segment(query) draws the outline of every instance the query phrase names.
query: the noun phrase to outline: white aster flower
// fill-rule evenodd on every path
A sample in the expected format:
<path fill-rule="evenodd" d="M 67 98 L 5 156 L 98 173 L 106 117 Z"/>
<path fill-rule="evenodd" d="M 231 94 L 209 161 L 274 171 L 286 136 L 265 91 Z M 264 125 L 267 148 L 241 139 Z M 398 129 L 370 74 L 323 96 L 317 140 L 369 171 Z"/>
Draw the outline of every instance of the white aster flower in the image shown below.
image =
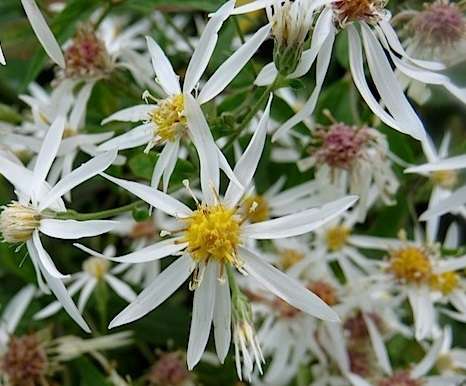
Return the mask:
<path fill-rule="evenodd" d="M 445 347 L 445 342 L 448 338 L 444 337 L 449 332 L 443 332 L 438 338 L 434 340 L 432 344 L 421 361 L 413 366 L 413 368 L 394 371 L 392 374 L 379 375 L 375 380 L 367 381 L 362 377 L 353 373 L 348 373 L 347 376 L 352 386 L 395 386 L 399 385 L 420 386 L 428 386 L 447 385 L 449 386 L 460 385 L 466 380 L 465 376 L 459 373 L 453 374 L 427 375 L 436 365 L 441 356 L 442 348 Z"/>
<path fill-rule="evenodd" d="M 431 150 L 425 153 L 428 163 L 422 165 L 409 167 L 405 171 L 405 173 L 416 173 L 430 178 L 433 184 L 433 188 L 431 193 L 427 211 L 421 216 L 421 220 L 427 220 L 427 238 L 432 241 L 436 239 L 438 233 L 440 218 L 443 214 L 449 212 L 458 213 L 466 218 L 466 194 L 466 187 L 462 187 L 455 191 L 452 190 L 457 186 L 459 178 L 459 169 L 466 169 L 466 155 L 461 155 L 448 157 L 448 151 L 451 137 L 448 131 L 444 136 L 438 151 L 431 145 Z"/>
<path fill-rule="evenodd" d="M 70 278 L 66 280 L 68 293 L 72 297 L 76 295 L 80 292 L 78 303 L 78 309 L 82 314 L 85 307 L 93 292 L 100 283 L 104 283 L 114 290 L 117 295 L 128 302 L 135 301 L 136 295 L 130 286 L 116 276 L 125 270 L 126 266 L 119 264 L 112 268 L 111 264 L 108 260 L 97 257 L 90 257 L 84 261 L 82 266 L 83 270 L 80 272 L 72 274 Z M 50 317 L 60 311 L 63 306 L 58 300 L 50 304 L 34 315 L 34 319 L 42 319 Z M 115 256 L 115 248 L 109 245 L 103 253 L 107 256 Z"/>
<path fill-rule="evenodd" d="M 10 337 L 14 332 L 22 316 L 26 310 L 35 293 L 35 289 L 31 284 L 21 289 L 9 302 L 3 309 L 0 319 L 0 355 L 4 354 L 7 348 Z"/>
<path fill-rule="evenodd" d="M 65 68 L 65 61 L 60 47 L 43 16 L 35 1 L 33 0 L 21 0 L 22 5 L 31 25 L 31 26 L 39 41 L 50 58 L 61 67 Z M 4 55 L 0 46 L 0 64 L 6 65 L 6 63 Z"/>
<path fill-rule="evenodd" d="M 119 149 L 126 149 L 146 145 L 146 152 L 156 145 L 162 145 L 163 149 L 154 170 L 151 185 L 157 187 L 163 178 L 163 190 L 166 191 L 171 176 L 178 158 L 182 142 L 187 136 L 191 139 L 196 147 L 207 145 L 217 158 L 221 168 L 232 178 L 230 167 L 224 157 L 214 143 L 210 132 L 195 131 L 203 126 L 194 127 L 190 125 L 186 117 L 186 98 L 191 95 L 193 91 L 197 91 L 197 87 L 214 51 L 218 37 L 218 32 L 234 7 L 234 0 L 231 0 L 221 7 L 212 17 L 206 26 L 188 66 L 182 88 L 177 74 L 176 75 L 170 62 L 161 48 L 152 38 L 147 37 L 147 43 L 157 81 L 161 86 L 163 93 L 163 97 L 157 98 L 145 93 L 144 97 L 153 100 L 156 104 L 137 105 L 117 112 L 104 120 L 103 124 L 113 121 L 145 122 L 143 124 L 120 136 L 116 137 L 100 146 L 100 150 Z M 267 37 L 268 29 L 262 28 L 221 65 L 205 84 L 197 96 L 199 103 L 203 104 L 215 98 L 236 76 L 253 55 L 255 51 Z"/>
<path fill-rule="evenodd" d="M 110 323 L 111 328 L 137 320 L 161 304 L 192 275 L 190 286 L 194 291 L 193 315 L 187 356 L 188 366 L 191 370 L 199 361 L 206 346 L 213 322 L 218 358 L 223 362 L 229 349 L 231 337 L 231 314 L 230 281 L 226 273 L 235 268 L 244 274 L 248 274 L 273 293 L 298 309 L 317 317 L 330 320 L 337 320 L 335 313 L 319 298 L 306 289 L 297 281 L 273 267 L 246 247 L 251 240 L 275 239 L 289 237 L 309 232 L 348 209 L 357 200 L 353 195 L 315 208 L 304 210 L 298 213 L 252 224 L 246 224 L 238 209 L 245 190 L 231 181 L 223 199 L 219 195 L 219 172 L 217 152 L 200 152 L 202 202 L 197 202 L 197 208 L 192 210 L 178 200 L 150 187 L 105 175 L 108 179 L 130 191 L 154 207 L 176 218 L 180 225 L 178 232 L 172 232 L 170 238 L 124 256 L 111 259 L 116 261 L 138 263 L 162 258 L 171 255 L 182 255 L 166 269 L 124 310 Z M 248 147 L 235 167 L 234 172 L 243 187 L 250 186 L 265 143 L 271 99 Z M 187 120 L 194 126 L 203 126 L 206 133 L 209 129 L 199 105 L 189 95 L 186 99 Z M 89 253 L 96 253 L 82 246 Z"/>
<path fill-rule="evenodd" d="M 312 141 L 308 151 L 312 155 L 299 161 L 297 166 L 303 171 L 315 166 L 317 183 L 322 187 L 323 193 L 332 195 L 336 197 L 348 194 L 357 194 L 360 198 L 357 210 L 359 216 L 358 220 L 363 221 L 368 211 L 375 202 L 377 198 L 381 198 L 385 204 L 389 205 L 393 203 L 393 197 L 399 186 L 395 173 L 391 169 L 392 164 L 389 158 L 389 150 L 387 141 L 384 135 L 372 128 L 364 126 L 360 127 L 351 126 L 335 122 L 331 125 L 314 131 Z"/>
<path fill-rule="evenodd" d="M 71 317 L 85 330 L 90 330 L 72 301 L 61 280 L 66 277 L 59 272 L 50 256 L 42 245 L 40 237 L 41 233 L 54 238 L 67 239 L 75 239 L 94 236 L 107 232 L 115 226 L 115 221 L 86 221 L 64 220 L 57 218 L 57 213 L 67 211 L 61 197 L 78 185 L 106 169 L 116 157 L 116 152 L 107 152 L 83 164 L 52 187 L 45 181 L 59 149 L 65 126 L 65 121 L 62 117 L 58 117 L 51 126 L 45 138 L 32 171 L 6 158 L 0 158 L 0 172 L 15 188 L 18 199 L 5 206 L 0 215 L 0 230 L 3 238 L 6 242 L 14 244 L 26 244 L 32 262 L 36 271 L 38 283 L 42 290 L 48 292 L 42 278 L 46 281 L 49 288 L 57 297 Z"/>

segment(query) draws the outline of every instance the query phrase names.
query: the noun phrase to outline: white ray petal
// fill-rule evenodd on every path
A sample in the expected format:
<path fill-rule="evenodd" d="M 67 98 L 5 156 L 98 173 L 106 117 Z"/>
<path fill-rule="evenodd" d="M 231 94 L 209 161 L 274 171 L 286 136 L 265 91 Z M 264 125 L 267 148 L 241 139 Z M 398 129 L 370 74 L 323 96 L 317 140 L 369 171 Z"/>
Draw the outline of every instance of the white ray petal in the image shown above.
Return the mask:
<path fill-rule="evenodd" d="M 416 364 L 410 372 L 411 376 L 415 379 L 420 378 L 427 374 L 435 365 L 438 359 L 441 352 L 442 347 L 444 338 L 444 334 L 442 332 L 441 336 L 436 339 L 427 353 L 424 357 L 420 362 Z"/>
<path fill-rule="evenodd" d="M 459 169 L 466 168 L 466 155 L 460 155 L 454 157 L 443 159 L 436 162 L 428 163 L 421 165 L 412 167 L 405 169 L 405 173 L 425 173 L 437 171 L 450 170 L 455 170 Z"/>
<path fill-rule="evenodd" d="M 152 123 L 146 123 L 136 127 L 127 132 L 108 141 L 100 145 L 98 148 L 99 151 L 108 151 L 113 149 L 117 149 L 122 150 L 131 148 L 139 146 L 146 144 L 153 139 L 154 135 L 154 127 Z"/>
<path fill-rule="evenodd" d="M 386 347 L 382 337 L 376 325 L 370 316 L 363 312 L 363 317 L 369 333 L 371 342 L 378 361 L 382 369 L 386 374 L 391 375 L 392 373 L 392 368 Z"/>
<path fill-rule="evenodd" d="M 338 315 L 321 299 L 306 288 L 297 280 L 287 275 L 263 260 L 247 249 L 242 247 L 239 250 L 240 257 L 245 261 L 244 269 L 262 285 L 274 294 L 282 299 L 294 307 L 308 314 L 321 319 L 331 321 L 339 321 Z"/>
<path fill-rule="evenodd" d="M 150 114 L 153 110 L 157 108 L 157 105 L 149 104 L 142 104 L 120 110 L 111 115 L 103 120 L 101 123 L 103 125 L 113 121 L 134 122 L 145 121 L 150 119 Z"/>
<path fill-rule="evenodd" d="M 39 233 L 37 230 L 33 232 L 32 239 L 33 244 L 37 253 L 38 259 L 39 257 L 38 263 L 47 271 L 48 275 L 52 276 L 59 279 L 63 279 L 69 277 L 69 275 L 64 275 L 59 272 L 50 256 L 47 252 L 43 247 L 40 238 Z M 45 274 L 45 272 L 41 272 Z"/>
<path fill-rule="evenodd" d="M 227 59 L 216 71 L 203 87 L 198 97 L 199 104 L 203 104 L 211 100 L 221 93 L 243 68 L 252 57 L 260 46 L 269 35 L 271 27 L 270 25 L 266 25 L 259 30 Z"/>
<path fill-rule="evenodd" d="M 128 302 L 131 302 L 135 300 L 137 296 L 136 294 L 130 286 L 121 280 L 112 275 L 108 274 L 104 276 L 106 281 L 113 290 L 122 298 Z"/>
<path fill-rule="evenodd" d="M 87 304 L 89 299 L 97 284 L 97 279 L 94 277 L 90 277 L 83 287 L 78 300 L 78 310 L 82 313 L 84 309 Z"/>
<path fill-rule="evenodd" d="M 79 92 L 74 103 L 74 105 L 69 118 L 69 124 L 72 129 L 77 129 L 81 127 L 84 123 L 85 116 L 86 112 L 87 104 L 92 92 L 95 82 L 96 81 L 89 81 L 91 82 L 86 82 Z"/>
<path fill-rule="evenodd" d="M 6 65 L 6 61 L 0 44 L 0 64 L 5 65 Z"/>
<path fill-rule="evenodd" d="M 196 86 L 205 70 L 210 60 L 218 39 L 218 33 L 223 24 L 233 10 L 235 5 L 235 0 L 231 0 L 227 2 L 214 13 L 204 29 L 189 63 L 186 73 L 183 88 L 183 93 L 191 93 Z"/>
<path fill-rule="evenodd" d="M 157 208 L 170 215 L 179 218 L 187 217 L 193 212 L 186 205 L 166 194 L 152 187 L 138 183 L 125 180 L 113 177 L 102 172 L 101 175 L 132 193 L 154 207 Z"/>
<path fill-rule="evenodd" d="M 40 229 L 41 232 L 51 237 L 62 239 L 76 239 L 97 236 L 112 230 L 119 224 L 115 221 L 103 220 L 96 220 L 82 221 L 70 220 L 48 219 L 46 218 L 41 220 Z"/>
<path fill-rule="evenodd" d="M 61 67 L 65 69 L 65 60 L 63 54 L 59 45 L 53 34 L 47 24 L 40 10 L 34 0 L 21 0 L 22 5 L 29 20 L 32 28 L 47 54 L 51 59 Z"/>
<path fill-rule="evenodd" d="M 253 224 L 249 224 L 244 227 L 244 236 L 254 239 L 272 239 L 289 237 L 307 233 L 319 227 L 340 215 L 353 205 L 357 201 L 357 196 L 347 196 L 323 205 L 317 208 L 308 209 L 301 212 L 270 220 Z"/>
<path fill-rule="evenodd" d="M 215 202 L 215 192 L 219 192 L 220 172 L 217 151 L 217 146 L 214 140 L 209 127 L 202 111 L 197 101 L 190 95 L 185 95 L 185 114 L 187 118 L 190 132 L 194 144 L 198 153 L 200 161 L 200 172 L 201 186 L 204 199 L 207 203 L 211 204 Z"/>
<path fill-rule="evenodd" d="M 135 301 L 130 304 L 118 315 L 110 323 L 109 328 L 117 327 L 134 321 L 139 319 L 153 310 L 161 304 L 181 286 L 191 274 L 192 262 L 191 258 L 187 254 L 174 262 L 167 268 L 150 284 L 139 294 Z"/>
<path fill-rule="evenodd" d="M 40 194 L 44 182 L 57 153 L 62 139 L 65 126 L 65 120 L 62 116 L 57 117 L 48 130 L 42 144 L 41 149 L 37 157 L 33 173 L 32 189 L 36 194 Z"/>
<path fill-rule="evenodd" d="M 438 203 L 435 207 L 430 208 L 426 211 L 420 216 L 420 220 L 423 221 L 427 220 L 436 216 L 439 216 L 451 211 L 454 211 L 460 208 L 461 206 L 466 204 L 466 185 L 453 192 L 448 198 L 447 198 Z"/>
<path fill-rule="evenodd" d="M 216 281 L 216 293 L 214 315 L 213 324 L 214 322 L 214 330 L 215 344 L 217 355 L 221 363 L 223 363 L 229 351 L 231 340 L 231 300 L 230 289 L 228 279 L 223 281 L 219 280 Z"/>
<path fill-rule="evenodd" d="M 30 192 L 31 188 L 31 184 L 33 177 L 32 172 L 23 166 L 12 161 L 0 155 L 0 174 L 4 177 L 19 190 L 24 193 Z"/>
<path fill-rule="evenodd" d="M 270 110 L 273 97 L 273 94 L 271 94 L 263 114 L 260 121 L 248 146 L 241 157 L 238 161 L 233 171 L 240 183 L 243 189 L 232 181 L 230 183 L 225 195 L 225 201 L 229 203 L 230 206 L 235 206 L 241 198 L 245 190 L 249 189 L 253 177 L 255 173 L 264 148 L 266 136 L 269 125 Z"/>
<path fill-rule="evenodd" d="M 59 301 L 70 316 L 83 330 L 90 333 L 90 330 L 87 324 L 79 312 L 76 306 L 72 300 L 69 294 L 62 281 L 51 275 L 43 265 L 38 255 L 38 253 L 32 241 L 31 240 L 27 242 L 28 244 L 28 249 L 31 253 L 35 254 L 35 258 L 38 263 L 46 281 L 49 288 L 55 295 Z"/>
<path fill-rule="evenodd" d="M 164 258 L 164 257 L 177 254 L 186 247 L 186 243 L 182 243 L 179 238 L 175 239 L 164 240 L 122 256 L 111 256 L 97 252 L 87 247 L 77 243 L 73 245 L 92 256 L 94 256 L 121 263 L 128 263 L 135 264 L 148 262 Z"/>
<path fill-rule="evenodd" d="M 408 298 L 412 309 L 415 325 L 415 334 L 416 340 L 420 341 L 430 336 L 434 323 L 435 313 L 428 289 L 424 287 L 417 288 L 411 288 L 408 292 Z"/>
<path fill-rule="evenodd" d="M 27 285 L 18 292 L 9 302 L 4 309 L 2 314 L 0 318 L 0 329 L 4 329 L 9 335 L 13 334 L 20 320 L 27 308 L 29 304 L 33 298 L 35 291 L 35 287 L 31 285 Z"/>
<path fill-rule="evenodd" d="M 194 292 L 192 320 L 190 330 L 187 354 L 187 362 L 189 370 L 193 369 L 202 357 L 209 338 L 211 326 L 213 321 L 213 316 L 216 299 L 216 286 L 218 271 L 217 263 L 210 261 L 207 266 L 201 284 Z"/>
<path fill-rule="evenodd" d="M 116 158 L 117 154 L 116 150 L 101 154 L 80 166 L 69 174 L 55 185 L 39 204 L 39 212 L 49 207 L 51 204 L 78 185 L 105 170 L 111 165 Z"/>
<path fill-rule="evenodd" d="M 276 0 L 256 0 L 240 6 L 234 9 L 232 13 L 232 15 L 236 15 L 241 14 L 248 13 L 264 9 L 273 4 Z"/>
<path fill-rule="evenodd" d="M 179 82 L 179 78 L 174 71 L 172 66 L 169 60 L 163 51 L 157 43 L 150 37 L 146 36 L 147 45 L 151 56 L 153 68 L 156 75 L 158 81 L 164 90 L 168 95 L 177 95 L 181 93 L 181 90 Z"/>

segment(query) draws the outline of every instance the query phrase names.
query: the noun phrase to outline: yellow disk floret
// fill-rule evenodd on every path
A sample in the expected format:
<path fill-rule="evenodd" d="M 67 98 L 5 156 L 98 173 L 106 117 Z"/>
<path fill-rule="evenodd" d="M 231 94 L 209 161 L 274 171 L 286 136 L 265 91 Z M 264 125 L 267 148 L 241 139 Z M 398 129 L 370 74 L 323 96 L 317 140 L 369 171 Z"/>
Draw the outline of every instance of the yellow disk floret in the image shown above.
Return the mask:
<path fill-rule="evenodd" d="M 436 274 L 431 277 L 430 284 L 431 288 L 438 291 L 442 292 L 442 294 L 447 295 L 451 293 L 458 287 L 459 281 L 459 275 L 455 272 L 447 272 L 440 274 Z"/>
<path fill-rule="evenodd" d="M 289 269 L 304 258 L 304 254 L 296 250 L 292 249 L 284 249 L 279 252 L 280 258 L 280 266 L 284 269 Z"/>
<path fill-rule="evenodd" d="M 196 262 L 206 262 L 210 259 L 214 259 L 223 264 L 227 263 L 237 265 L 236 250 L 240 242 L 240 231 L 241 223 L 234 209 L 227 208 L 220 204 L 211 206 L 201 206 L 188 218 L 184 220 L 187 224 L 187 228 L 184 237 L 184 241 L 188 243 L 187 250 Z"/>
<path fill-rule="evenodd" d="M 434 184 L 439 186 L 445 189 L 451 189 L 455 187 L 458 182 L 458 173 L 454 170 L 439 170 L 441 171 L 436 171 L 432 173 L 431 178 Z"/>
<path fill-rule="evenodd" d="M 106 274 L 108 271 L 110 267 L 110 265 L 109 261 L 99 257 L 89 257 L 83 264 L 83 270 L 85 271 L 94 277 L 99 280 L 103 278 Z"/>
<path fill-rule="evenodd" d="M 155 135 L 165 141 L 173 141 L 185 130 L 188 121 L 184 115 L 184 98 L 181 94 L 163 100 L 158 103 L 158 105 L 151 114 L 151 119 L 155 126 Z"/>
<path fill-rule="evenodd" d="M 244 215 L 250 222 L 255 223 L 260 222 L 270 219 L 270 214 L 269 205 L 266 199 L 259 195 L 252 195 L 244 199 L 243 206 Z"/>
<path fill-rule="evenodd" d="M 331 228 L 326 231 L 325 237 L 327 248 L 331 251 L 337 251 L 341 250 L 346 243 L 348 238 L 350 234 L 350 228 L 340 225 Z"/>
<path fill-rule="evenodd" d="M 391 252 L 389 269 L 397 279 L 411 283 L 418 284 L 429 281 L 432 275 L 432 265 L 428 255 L 423 249 L 412 246 L 408 246 Z"/>

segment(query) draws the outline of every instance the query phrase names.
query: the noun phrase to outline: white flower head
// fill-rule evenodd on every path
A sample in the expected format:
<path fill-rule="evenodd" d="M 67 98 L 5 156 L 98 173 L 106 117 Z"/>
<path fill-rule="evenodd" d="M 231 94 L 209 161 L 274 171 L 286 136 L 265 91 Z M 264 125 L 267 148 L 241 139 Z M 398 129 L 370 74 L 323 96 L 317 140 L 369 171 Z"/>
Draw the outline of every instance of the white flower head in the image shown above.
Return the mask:
<path fill-rule="evenodd" d="M 18 200 L 12 202 L 4 208 L 0 215 L 0 232 L 7 243 L 26 243 L 29 254 L 35 268 L 39 285 L 44 292 L 48 290 L 42 279 L 44 277 L 50 290 L 55 294 L 69 314 L 73 317 L 82 328 L 88 331 L 88 327 L 76 308 L 62 282 L 66 276 L 60 273 L 49 255 L 42 245 L 39 234 L 43 233 L 51 237 L 63 239 L 75 239 L 99 235 L 112 229 L 116 224 L 112 221 L 81 221 L 56 219 L 57 213 L 67 211 L 61 197 L 76 186 L 106 169 L 114 160 L 117 152 L 110 152 L 104 153 L 80 166 L 52 187 L 45 181 L 59 149 L 65 126 L 65 121 L 63 117 L 58 117 L 52 124 L 43 142 L 32 171 L 5 158 L 1 158 L 0 167 L 0 173 L 15 186 Z"/>
<path fill-rule="evenodd" d="M 158 276 L 135 300 L 110 323 L 111 328 L 137 320 L 158 306 L 192 275 L 190 288 L 194 290 L 193 316 L 187 354 L 188 366 L 191 370 L 199 361 L 206 346 L 213 323 L 217 353 L 222 363 L 229 349 L 231 337 L 231 315 L 230 280 L 225 273 L 236 268 L 241 273 L 248 274 L 276 295 L 302 311 L 323 319 L 337 320 L 336 314 L 319 298 L 294 279 L 290 278 L 264 261 L 247 247 L 249 240 L 284 238 L 309 232 L 343 212 L 357 200 L 351 196 L 294 214 L 248 225 L 237 210 L 245 191 L 232 180 L 223 198 L 219 194 L 219 168 L 217 152 L 201 152 L 198 147 L 201 169 L 202 202 L 198 202 L 194 211 L 176 199 L 150 187 L 105 175 L 108 179 L 130 191 L 156 208 L 178 219 L 180 226 L 179 232 L 171 232 L 171 238 L 121 257 L 111 259 L 120 262 L 138 263 L 176 254 L 182 255 Z M 234 169 L 234 173 L 242 186 L 250 186 L 265 143 L 268 119 L 271 101 L 271 97 L 264 114 L 250 143 Z M 208 126 L 199 106 L 193 98 L 187 96 L 187 119 L 194 125 Z M 88 253 L 99 254 L 81 246 Z"/>

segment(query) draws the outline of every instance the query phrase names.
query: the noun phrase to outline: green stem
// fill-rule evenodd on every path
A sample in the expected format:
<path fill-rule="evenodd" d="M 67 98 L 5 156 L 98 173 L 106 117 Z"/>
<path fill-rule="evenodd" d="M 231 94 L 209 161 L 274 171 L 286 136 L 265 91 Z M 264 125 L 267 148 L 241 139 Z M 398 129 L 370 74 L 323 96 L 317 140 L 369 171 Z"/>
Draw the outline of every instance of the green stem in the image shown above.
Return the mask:
<path fill-rule="evenodd" d="M 137 201 L 132 203 L 121 207 L 102 211 L 91 213 L 80 213 L 73 210 L 69 210 L 65 212 L 57 213 L 55 218 L 64 220 L 67 219 L 71 219 L 81 221 L 95 220 L 109 218 L 132 210 L 145 203 L 141 200 Z"/>
<path fill-rule="evenodd" d="M 238 298 L 238 297 L 243 296 L 241 291 L 238 285 L 231 265 L 225 265 L 226 269 L 226 271 L 232 295 L 233 301 Z"/>

